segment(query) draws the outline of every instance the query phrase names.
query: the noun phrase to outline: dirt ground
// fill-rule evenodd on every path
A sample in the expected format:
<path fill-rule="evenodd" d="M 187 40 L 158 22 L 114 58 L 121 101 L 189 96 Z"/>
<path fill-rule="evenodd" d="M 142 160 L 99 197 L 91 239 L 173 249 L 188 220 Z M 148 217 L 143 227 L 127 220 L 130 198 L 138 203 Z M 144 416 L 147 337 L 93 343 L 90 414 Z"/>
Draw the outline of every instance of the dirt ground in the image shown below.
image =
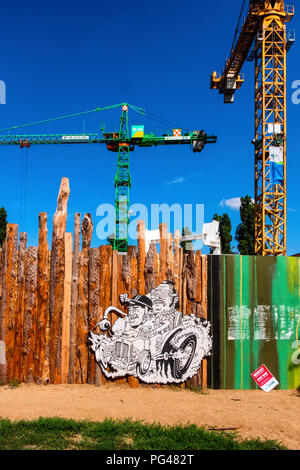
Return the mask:
<path fill-rule="evenodd" d="M 96 421 L 102 421 L 105 417 L 117 419 L 130 418 L 150 423 L 159 422 L 163 425 L 184 424 L 193 423 L 199 426 L 205 425 L 209 428 L 235 428 L 242 438 L 257 437 L 264 439 L 275 439 L 282 442 L 289 449 L 300 450 L 300 395 L 295 391 L 272 391 L 268 393 L 259 390 L 255 391 L 223 390 L 209 390 L 205 393 L 198 393 L 189 390 L 179 389 L 140 387 L 135 390 L 126 385 L 105 385 L 98 387 L 90 385 L 27 385 L 23 384 L 15 388 L 7 386 L 0 387 L 0 416 L 14 420 L 57 416 L 79 420 L 86 419 Z"/>

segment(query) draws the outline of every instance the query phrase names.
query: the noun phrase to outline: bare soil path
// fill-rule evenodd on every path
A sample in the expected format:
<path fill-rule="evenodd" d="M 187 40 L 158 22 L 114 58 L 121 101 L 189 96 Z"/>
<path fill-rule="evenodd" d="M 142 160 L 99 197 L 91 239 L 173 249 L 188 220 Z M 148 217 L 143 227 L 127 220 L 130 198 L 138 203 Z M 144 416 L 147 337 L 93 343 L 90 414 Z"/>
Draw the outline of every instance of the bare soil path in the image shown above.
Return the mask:
<path fill-rule="evenodd" d="M 101 421 L 105 418 L 123 419 L 130 418 L 150 423 L 159 422 L 163 425 L 184 424 L 192 423 L 210 428 L 235 428 L 240 436 L 244 438 L 257 437 L 264 439 L 278 440 L 290 449 L 300 450 L 300 395 L 295 391 L 272 391 L 268 393 L 259 390 L 255 391 L 223 390 L 209 390 L 205 393 L 198 393 L 183 389 L 141 387 L 134 389 L 124 385 L 106 385 L 98 387 L 91 385 L 27 385 L 23 384 L 17 387 L 0 386 L 0 417 L 13 420 L 28 419 L 35 419 L 41 416 L 46 417 L 52 417 L 56 416 L 78 420 L 86 419 L 96 421 Z"/>

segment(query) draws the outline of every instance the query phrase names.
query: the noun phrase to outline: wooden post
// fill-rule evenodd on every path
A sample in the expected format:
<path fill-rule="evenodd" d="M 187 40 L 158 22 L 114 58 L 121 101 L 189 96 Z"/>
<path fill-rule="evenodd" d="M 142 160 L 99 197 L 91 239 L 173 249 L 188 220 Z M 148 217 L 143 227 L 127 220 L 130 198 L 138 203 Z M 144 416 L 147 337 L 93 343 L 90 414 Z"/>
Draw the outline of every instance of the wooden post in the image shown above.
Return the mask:
<path fill-rule="evenodd" d="M 118 301 L 118 251 L 113 249 L 112 254 L 112 285 L 111 289 L 112 295 L 111 301 L 113 305 L 117 307 Z"/>
<path fill-rule="evenodd" d="M 13 377 L 14 350 L 15 328 L 15 315 L 18 309 L 18 285 L 17 281 L 18 265 L 17 261 L 18 257 L 18 250 L 17 246 L 18 242 L 18 226 L 15 224 L 7 224 L 6 237 L 3 249 L 4 250 L 3 277 L 2 302 L 0 320 L 0 381 L 5 382 L 10 381 Z"/>
<path fill-rule="evenodd" d="M 183 289 L 184 291 L 183 282 L 183 258 L 184 256 L 183 249 L 181 246 L 179 249 L 179 276 L 178 274 L 179 280 L 178 294 L 179 298 L 179 310 L 183 312 Z"/>
<path fill-rule="evenodd" d="M 14 359 L 14 366 L 13 375 L 14 379 L 21 383 L 22 379 L 22 352 L 23 330 L 24 305 L 25 283 L 25 269 L 26 255 L 27 233 L 21 232 L 19 238 L 18 268 L 18 307 L 16 312 L 15 323 L 15 336 Z"/>
<path fill-rule="evenodd" d="M 47 213 L 39 213 L 39 233 L 37 279 L 37 311 L 36 334 L 35 352 L 34 371 L 34 379 L 37 384 L 45 383 L 49 382 L 49 371 L 46 372 L 45 364 L 47 340 L 46 335 L 49 318 L 48 312 L 49 310 L 49 285 L 50 279 L 49 252 L 47 238 L 48 231 L 47 226 Z"/>
<path fill-rule="evenodd" d="M 4 314 L 6 299 L 6 287 L 5 283 L 6 261 L 6 243 L 4 242 L 3 246 L 0 253 L 1 257 L 0 274 L 0 294 L 1 298 L 0 309 L 0 382 L 2 383 L 6 382 L 7 375 L 6 374 L 6 358 L 5 343 Z"/>
<path fill-rule="evenodd" d="M 36 329 L 37 307 L 37 263 L 38 249 L 35 247 L 29 247 L 27 251 L 27 258 L 25 274 L 25 288 L 24 311 L 23 336 L 23 356 L 22 361 L 23 381 L 30 383 L 34 381 L 34 355 L 35 345 Z"/>
<path fill-rule="evenodd" d="M 127 255 L 126 260 L 123 260 L 123 279 L 125 282 L 125 290 L 128 294 L 130 298 L 137 294 L 137 282 L 138 277 L 137 268 L 137 246 L 129 246 Z M 128 376 L 127 381 L 130 387 L 135 388 L 139 386 L 139 381 L 136 377 L 132 376 Z"/>
<path fill-rule="evenodd" d="M 117 287 L 116 289 L 117 293 L 115 301 L 114 300 L 113 305 L 123 310 L 124 308 L 120 301 L 120 294 L 126 293 L 125 292 L 125 283 L 123 278 L 124 274 L 123 269 L 123 262 L 127 255 L 128 254 L 123 254 L 117 253 L 117 256 L 115 262 L 117 265 L 117 271 L 116 275 L 117 281 Z M 116 379 L 113 381 L 118 384 L 126 384 L 127 382 L 127 377 Z M 113 321 L 116 321 L 115 320 L 120 317 L 117 315 L 113 315 Z M 113 284 L 114 286 L 114 280 L 112 280 Z M 114 260 L 113 262 L 113 267 L 114 265 Z"/>
<path fill-rule="evenodd" d="M 145 280 L 144 276 L 145 260 L 145 221 L 141 220 L 139 220 L 137 225 L 137 229 L 138 249 L 138 284 L 137 288 L 139 294 L 145 294 Z"/>
<path fill-rule="evenodd" d="M 112 245 L 100 246 L 100 288 L 99 311 L 99 317 L 98 322 L 102 319 L 106 308 L 111 304 L 111 285 L 112 263 Z M 99 366 L 97 364 L 96 368 L 95 381 L 96 385 L 101 385 L 107 383 L 108 380 L 106 379 Z"/>
<path fill-rule="evenodd" d="M 65 233 L 65 267 L 64 290 L 64 299 L 62 321 L 62 353 L 61 376 L 61 383 L 68 383 L 69 367 L 69 357 L 70 335 L 70 320 L 71 298 L 72 270 L 72 233 Z"/>
<path fill-rule="evenodd" d="M 160 235 L 160 282 L 161 282 L 167 279 L 167 245 L 168 239 L 167 224 L 163 223 L 159 225 Z"/>
<path fill-rule="evenodd" d="M 179 277 L 180 257 L 180 231 L 176 229 L 174 236 L 174 245 L 173 266 L 173 273 L 174 287 L 178 294 L 179 294 Z"/>
<path fill-rule="evenodd" d="M 131 293 L 131 297 L 135 296 L 138 292 L 137 287 L 137 280 L 138 276 L 137 267 L 137 247 L 135 246 L 129 246 L 128 249 L 128 255 L 130 259 L 130 263 L 131 281 L 131 292 L 129 292 L 128 291 L 129 297 Z"/>
<path fill-rule="evenodd" d="M 100 248 L 90 248 L 89 251 L 89 322 L 89 330 L 93 331 L 95 327 L 99 320 L 99 312 L 100 290 Z M 88 384 L 94 384 L 96 380 L 95 373 L 95 357 L 93 352 L 88 348 Z"/>
<path fill-rule="evenodd" d="M 153 289 L 156 287 L 156 275 L 157 275 L 155 267 L 156 255 L 156 245 L 151 243 L 146 257 L 145 264 L 144 274 L 145 278 L 145 292 L 148 293 Z"/>
<path fill-rule="evenodd" d="M 187 274 L 186 270 L 187 258 L 187 254 L 185 253 L 183 253 L 182 264 L 182 311 L 183 315 L 186 315 L 187 311 Z"/>
<path fill-rule="evenodd" d="M 171 233 L 168 234 L 167 242 L 167 246 L 166 263 L 166 279 L 173 282 L 173 238 Z"/>
<path fill-rule="evenodd" d="M 122 281 L 122 286 L 123 292 L 119 292 L 122 293 L 126 293 L 130 294 L 131 290 L 131 257 L 129 253 L 130 247 L 128 247 L 128 251 L 125 255 L 121 255 L 121 261 L 122 259 L 121 268 L 122 277 L 121 275 Z"/>
<path fill-rule="evenodd" d="M 75 213 L 74 222 L 74 240 L 72 262 L 72 276 L 71 299 L 70 326 L 70 337 L 69 360 L 69 377 L 68 379 L 69 383 L 75 383 L 76 350 L 76 337 L 77 333 L 76 328 L 76 315 L 78 296 L 78 282 L 79 264 L 80 242 L 80 231 L 81 217 L 80 213 Z"/>
<path fill-rule="evenodd" d="M 82 250 L 80 256 L 78 288 L 78 296 L 76 316 L 77 338 L 76 354 L 77 358 L 76 369 L 76 383 L 87 383 L 88 359 L 88 349 L 87 338 L 89 329 L 88 324 L 88 303 L 89 299 L 88 292 L 89 260 L 89 249 L 92 237 L 93 229 L 91 214 L 85 214 L 82 223 Z"/>
<path fill-rule="evenodd" d="M 50 335 L 49 340 L 49 361 L 50 383 L 57 384 L 61 382 L 61 357 L 62 327 L 62 320 L 64 300 L 64 270 L 65 266 L 64 259 L 65 252 L 64 241 L 64 236 L 66 229 L 67 209 L 67 205 L 70 191 L 68 178 L 62 178 L 57 203 L 57 209 L 54 215 L 53 220 L 52 246 L 51 255 L 50 290 L 50 308 L 49 331 Z"/>
<path fill-rule="evenodd" d="M 202 301 L 202 266 L 201 251 L 197 250 L 195 254 L 195 260 L 196 282 L 195 301 L 199 303 L 203 302 Z"/>

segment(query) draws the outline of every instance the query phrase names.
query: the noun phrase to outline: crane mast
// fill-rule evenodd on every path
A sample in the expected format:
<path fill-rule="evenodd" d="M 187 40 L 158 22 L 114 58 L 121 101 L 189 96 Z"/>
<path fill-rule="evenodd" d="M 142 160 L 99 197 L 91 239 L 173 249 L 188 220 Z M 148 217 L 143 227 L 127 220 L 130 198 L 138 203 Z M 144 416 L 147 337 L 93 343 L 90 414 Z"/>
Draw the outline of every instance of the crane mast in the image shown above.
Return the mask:
<path fill-rule="evenodd" d="M 287 204 L 286 171 L 286 142 L 287 138 L 286 111 L 286 55 L 294 40 L 294 35 L 287 37 L 286 28 L 286 22 L 290 22 L 294 14 L 294 7 L 285 5 L 283 0 L 251 0 L 249 6 L 249 11 L 238 38 L 232 49 L 230 57 L 227 61 L 222 75 L 218 76 L 215 72 L 211 75 L 211 88 L 219 90 L 224 96 L 225 103 L 233 103 L 235 91 L 241 87 L 244 78 L 240 73 L 245 60 L 255 61 L 255 137 L 253 141 L 255 148 L 255 254 L 264 256 L 269 255 L 278 256 L 287 254 L 286 232 Z"/>

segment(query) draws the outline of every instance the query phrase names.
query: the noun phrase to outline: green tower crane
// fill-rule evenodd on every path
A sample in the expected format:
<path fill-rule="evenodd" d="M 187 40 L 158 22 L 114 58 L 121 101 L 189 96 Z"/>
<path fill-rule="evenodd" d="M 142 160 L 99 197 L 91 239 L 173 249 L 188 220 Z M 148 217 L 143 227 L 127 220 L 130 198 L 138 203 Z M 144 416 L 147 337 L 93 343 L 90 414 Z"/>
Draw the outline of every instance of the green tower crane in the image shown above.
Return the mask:
<path fill-rule="evenodd" d="M 135 147 L 148 147 L 164 145 L 184 145 L 189 144 L 194 152 L 201 152 L 206 144 L 217 142 L 217 136 L 208 136 L 203 130 L 195 131 L 185 131 L 184 134 L 182 129 L 173 129 L 172 134 L 168 133 L 158 136 L 153 133 L 144 134 L 144 126 L 133 126 L 131 134 L 129 133 L 128 118 L 128 112 L 129 108 L 145 116 L 147 112 L 141 108 L 126 103 L 122 103 L 102 108 L 97 108 L 89 111 L 58 117 L 36 122 L 0 129 L 0 132 L 8 130 L 8 134 L 0 134 L 0 145 L 18 145 L 22 148 L 38 144 L 79 144 L 96 143 L 106 144 L 108 150 L 112 152 L 118 153 L 117 172 L 114 180 L 115 192 L 115 233 L 109 237 L 109 241 L 112 245 L 114 250 L 121 252 L 126 252 L 128 245 L 129 203 L 129 191 L 131 187 L 131 181 L 129 163 L 129 156 Z M 97 133 L 91 134 L 83 132 L 82 134 L 62 134 L 64 133 L 31 135 L 25 134 L 10 134 L 10 131 L 24 127 L 68 118 L 121 107 L 122 109 L 119 130 L 118 132 L 106 132 L 102 130 L 103 137 Z"/>

